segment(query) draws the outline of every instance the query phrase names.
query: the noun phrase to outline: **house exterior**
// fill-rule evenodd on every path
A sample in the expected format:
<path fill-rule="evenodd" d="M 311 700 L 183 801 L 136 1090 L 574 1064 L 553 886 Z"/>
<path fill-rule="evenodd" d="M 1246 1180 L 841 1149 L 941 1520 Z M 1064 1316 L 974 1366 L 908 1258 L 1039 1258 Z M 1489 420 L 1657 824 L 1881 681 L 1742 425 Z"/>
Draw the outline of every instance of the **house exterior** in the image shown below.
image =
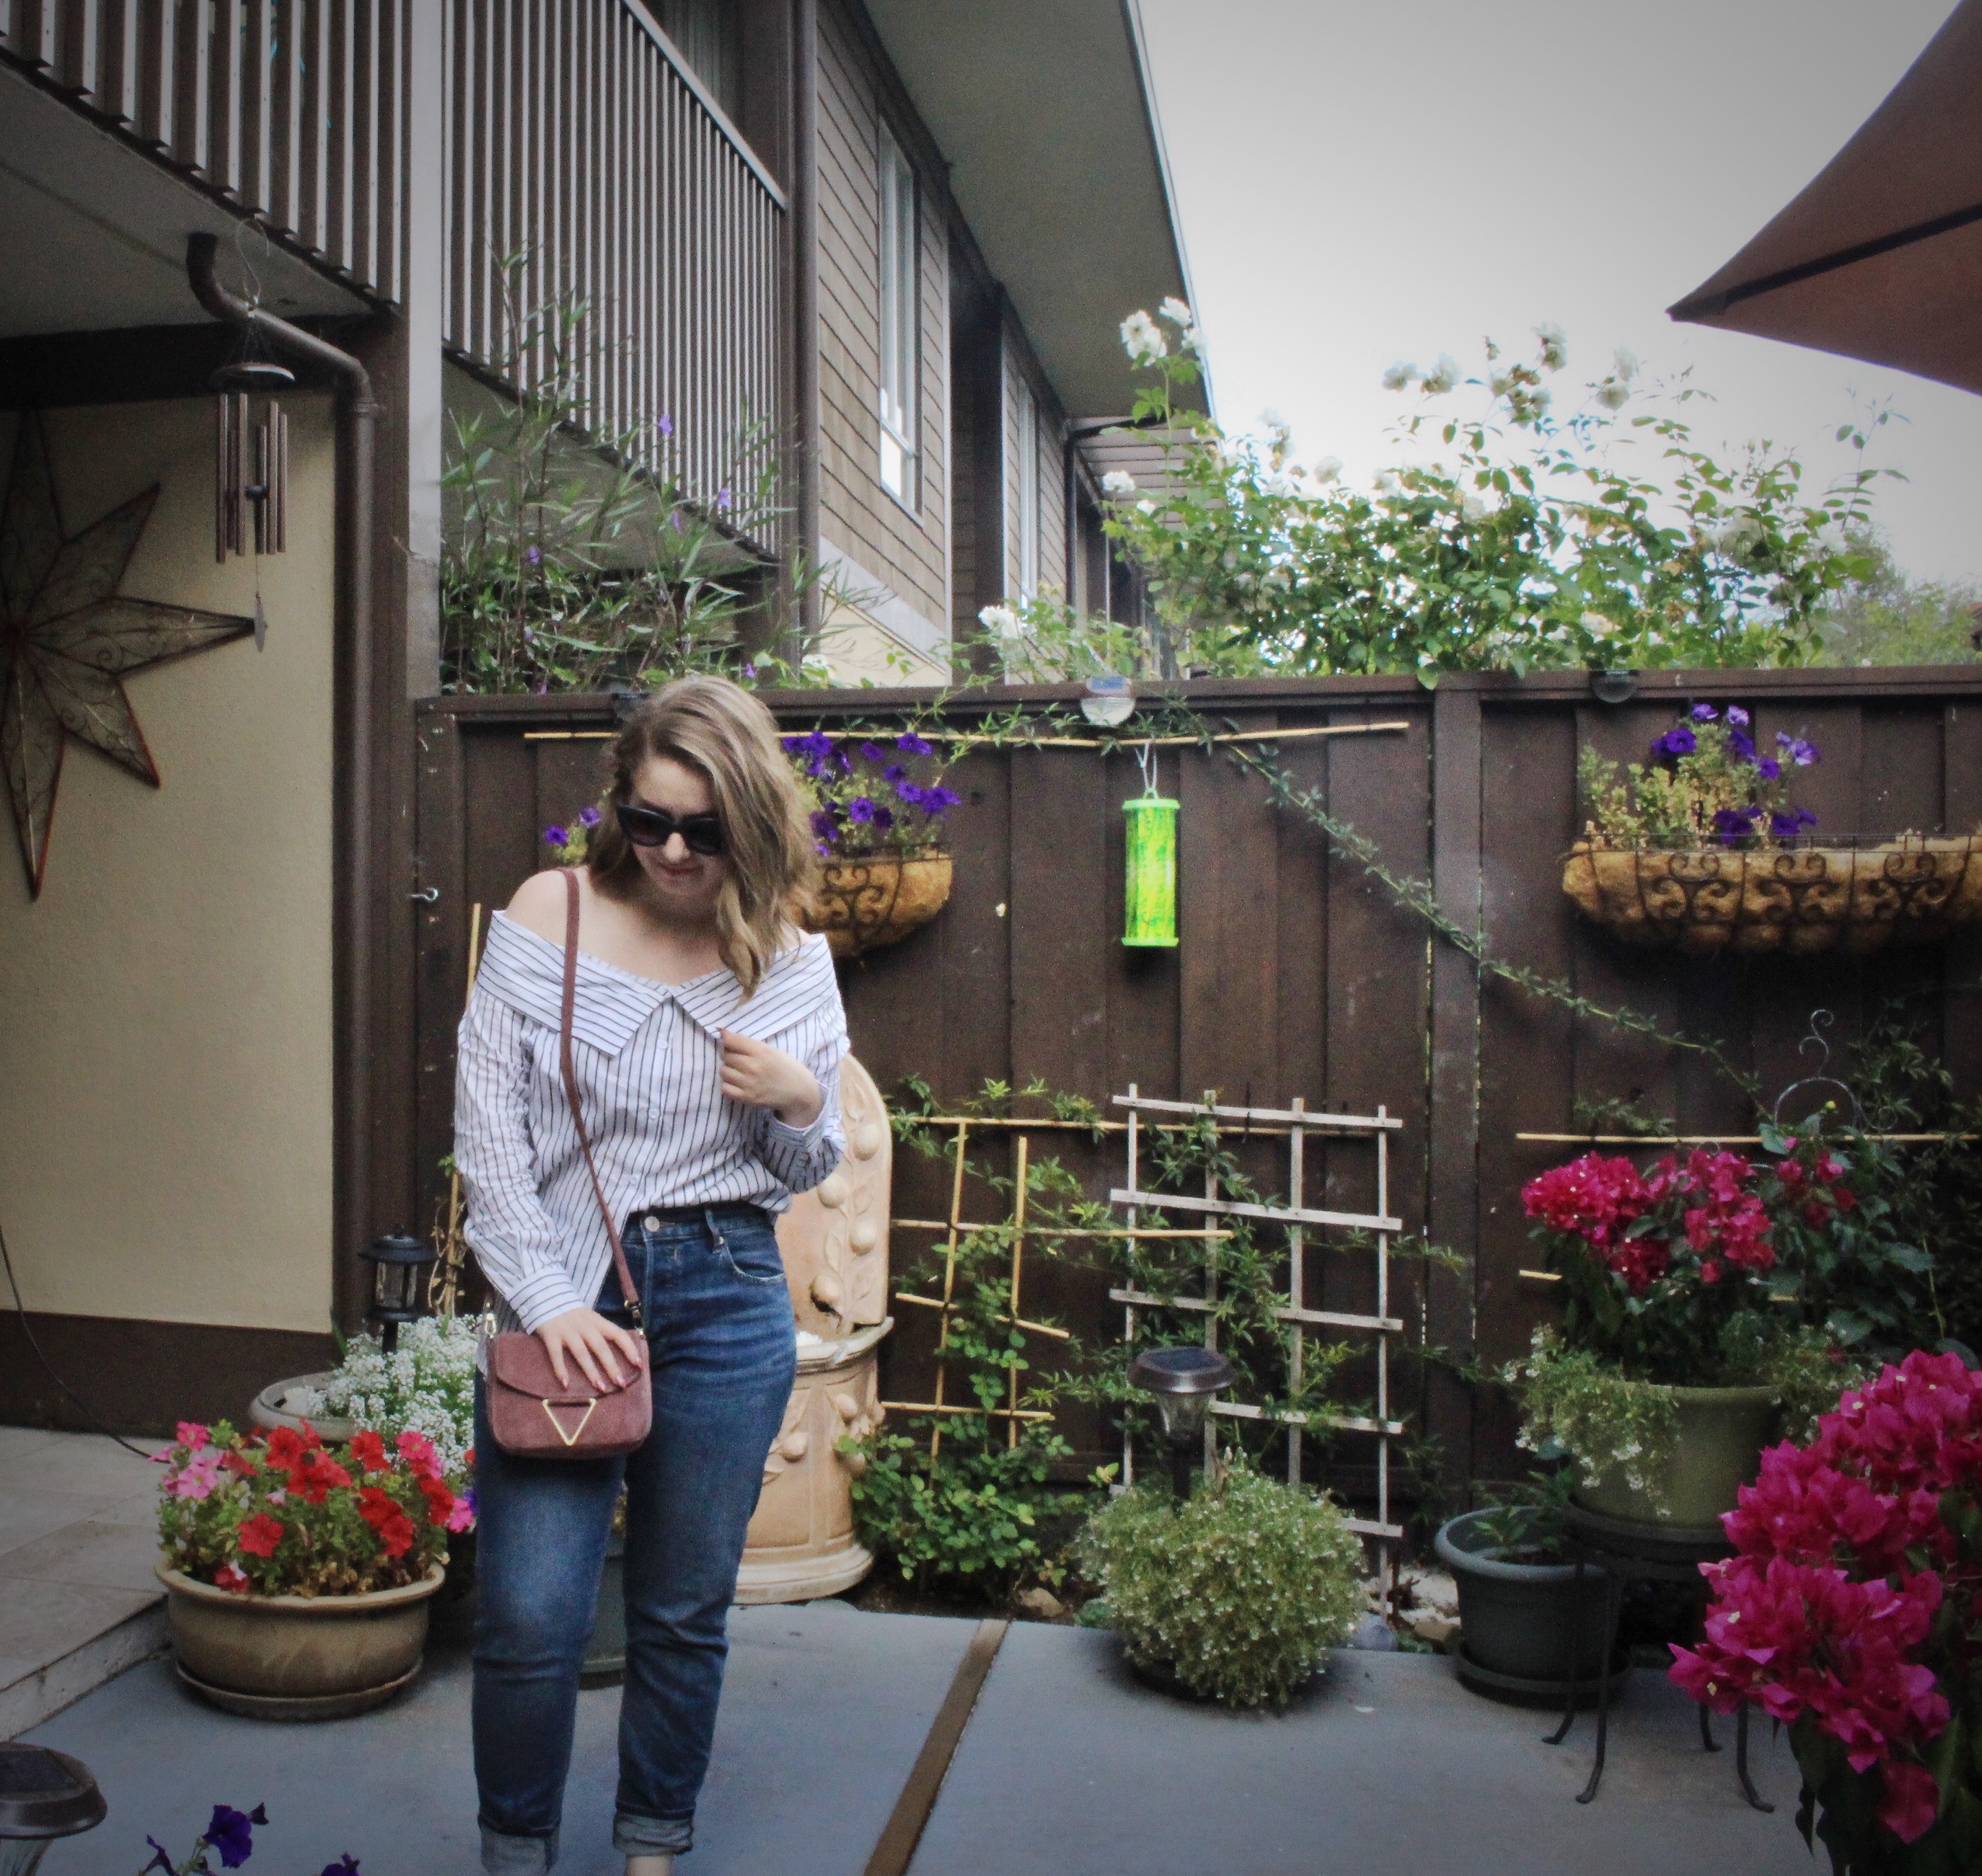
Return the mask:
<path fill-rule="evenodd" d="M 1128 403 L 1116 322 L 1187 287 L 1132 0 L 47 0 L 0 10 L 0 199 L 14 256 L 0 283 L 0 440 L 17 483 L 32 424 L 68 539 L 155 485 L 118 591 L 268 628 L 128 677 L 158 789 L 66 742 L 38 896 L 26 868 L 0 865 L 0 1218 L 27 1317 L 0 1314 L 0 1420 L 82 1424 L 28 1350 L 23 1327 L 106 1420 L 132 1427 L 240 1410 L 254 1386 L 322 1362 L 330 1325 L 362 1316 L 362 1247 L 379 1232 L 422 1225 L 410 1127 L 424 884 L 413 819 L 416 701 L 439 689 L 442 452 L 450 412 L 512 373 L 503 297 L 583 299 L 603 341 L 587 361 L 586 402 L 607 432 L 646 429 L 694 498 L 717 502 L 740 412 L 767 420 L 786 442 L 783 511 L 749 549 L 813 558 L 833 575 L 806 624 L 842 682 L 941 683 L 984 605 L 1048 592 L 1119 616 L 1133 602 L 1100 536 L 1096 429 Z M 281 553 L 215 553 L 215 370 L 245 345 L 189 285 L 188 236 L 213 235 L 218 287 L 317 338 L 282 401 L 289 422 L 287 538 Z M 28 786 L 21 742 L 0 736 L 15 793 Z M 12 683 L 29 669 L 19 636 L 0 643 Z"/>

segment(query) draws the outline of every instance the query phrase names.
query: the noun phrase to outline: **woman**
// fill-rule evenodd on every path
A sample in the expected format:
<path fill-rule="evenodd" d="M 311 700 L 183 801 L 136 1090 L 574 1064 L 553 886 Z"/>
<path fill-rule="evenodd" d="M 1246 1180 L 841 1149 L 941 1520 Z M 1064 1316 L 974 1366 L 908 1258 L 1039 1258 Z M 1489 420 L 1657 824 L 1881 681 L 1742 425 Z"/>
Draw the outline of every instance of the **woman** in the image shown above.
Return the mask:
<path fill-rule="evenodd" d="M 643 1307 L 644 1337 L 624 1311 L 606 1234 L 559 1076 L 559 1040 L 566 886 L 556 871 L 536 875 L 496 918 L 460 1033 L 455 1153 L 469 1190 L 468 1237 L 496 1297 L 499 1327 L 539 1336 L 562 1383 L 578 1372 L 595 1387 L 644 1361 L 652 1370 L 652 1433 L 624 1460 L 519 1460 L 496 1447 L 477 1389 L 478 1621 L 474 1659 L 473 1728 L 485 1869 L 533 1876 L 554 1863 L 580 1666 L 622 1477 L 626 1488 L 626 1654 L 614 1841 L 631 1876 L 663 1876 L 689 1842 L 723 1675 L 726 1620 L 762 1471 L 794 1381 L 796 1334 L 772 1216 L 828 1174 L 843 1150 L 836 1098 L 845 1023 L 826 943 L 792 923 L 817 867 L 804 798 L 762 703 L 723 679 L 687 677 L 642 703 L 615 744 L 610 799 L 582 873 L 573 1051 L 584 1123 Z"/>

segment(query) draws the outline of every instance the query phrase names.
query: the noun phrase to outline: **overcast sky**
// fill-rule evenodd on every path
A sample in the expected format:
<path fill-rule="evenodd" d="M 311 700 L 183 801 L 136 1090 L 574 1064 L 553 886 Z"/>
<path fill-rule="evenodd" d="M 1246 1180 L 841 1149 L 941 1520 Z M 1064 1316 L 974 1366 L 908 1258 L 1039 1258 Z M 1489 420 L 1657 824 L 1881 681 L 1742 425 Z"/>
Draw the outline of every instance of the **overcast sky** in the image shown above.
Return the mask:
<path fill-rule="evenodd" d="M 1691 408 L 1703 441 L 1765 438 L 1803 446 L 1820 482 L 1846 465 L 1831 436 L 1859 401 L 1889 398 L 1910 422 L 1886 426 L 1877 455 L 1911 480 L 1883 485 L 1879 511 L 1902 565 L 1920 578 L 1982 579 L 1982 398 L 1900 373 L 1760 339 L 1672 323 L 1662 310 L 1710 275 L 1817 172 L 1882 99 L 1948 15 L 1949 0 L 1143 0 L 1156 89 L 1220 416 L 1229 428 L 1251 428 L 1267 406 L 1290 420 L 1303 459 L 1331 453 L 1363 476 L 1390 457 L 1383 435 L 1406 402 L 1378 382 L 1393 360 L 1430 364 L 1443 350 L 1474 368 L 1485 333 L 1526 351 L 1538 321 L 1567 329 L 1573 379 L 1601 375 L 1620 344 L 1662 375 L 1687 367 L 1717 402 Z"/>

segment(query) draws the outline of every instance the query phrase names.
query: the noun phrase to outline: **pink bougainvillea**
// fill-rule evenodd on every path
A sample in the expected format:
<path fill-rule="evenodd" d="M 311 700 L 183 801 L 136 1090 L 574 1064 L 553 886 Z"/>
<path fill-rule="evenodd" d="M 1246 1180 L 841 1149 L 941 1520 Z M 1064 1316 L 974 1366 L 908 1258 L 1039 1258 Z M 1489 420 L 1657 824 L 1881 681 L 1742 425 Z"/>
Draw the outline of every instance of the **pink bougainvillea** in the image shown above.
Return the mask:
<path fill-rule="evenodd" d="M 1799 1754 L 1811 1783 L 1810 1734 L 1837 1742 L 1852 1774 L 1878 1777 L 1877 1822 L 1902 1843 L 1914 1843 L 1934 1827 L 1947 1795 L 1924 1756 L 1950 1723 L 1952 1705 L 1973 1674 L 1982 1564 L 1974 1507 L 1982 1480 L 1982 1379 L 1954 1356 L 1914 1352 L 1865 1388 L 1847 1393 L 1807 1447 L 1783 1444 L 1763 1454 L 1760 1476 L 1723 1521 L 1737 1555 L 1703 1567 L 1714 1596 L 1699 1647 L 1674 1649 L 1673 1681 L 1717 1711 L 1732 1711 L 1744 1701 L 1799 1728 Z M 1959 1760 L 1944 1775 L 1952 1783 L 1965 1776 Z"/>

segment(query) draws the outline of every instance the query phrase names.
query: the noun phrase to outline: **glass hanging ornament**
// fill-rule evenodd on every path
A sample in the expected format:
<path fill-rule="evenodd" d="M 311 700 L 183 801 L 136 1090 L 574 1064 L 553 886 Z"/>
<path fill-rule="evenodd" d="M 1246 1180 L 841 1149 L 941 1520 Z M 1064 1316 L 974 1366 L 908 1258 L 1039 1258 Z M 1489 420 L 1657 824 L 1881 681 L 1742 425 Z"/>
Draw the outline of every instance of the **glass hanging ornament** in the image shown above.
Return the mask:
<path fill-rule="evenodd" d="M 1126 819 L 1126 926 L 1123 941 L 1126 947 L 1175 948 L 1178 943 L 1176 902 L 1178 801 L 1158 794 L 1153 751 L 1146 745 L 1137 752 L 1144 779 L 1144 794 L 1123 803 Z"/>

